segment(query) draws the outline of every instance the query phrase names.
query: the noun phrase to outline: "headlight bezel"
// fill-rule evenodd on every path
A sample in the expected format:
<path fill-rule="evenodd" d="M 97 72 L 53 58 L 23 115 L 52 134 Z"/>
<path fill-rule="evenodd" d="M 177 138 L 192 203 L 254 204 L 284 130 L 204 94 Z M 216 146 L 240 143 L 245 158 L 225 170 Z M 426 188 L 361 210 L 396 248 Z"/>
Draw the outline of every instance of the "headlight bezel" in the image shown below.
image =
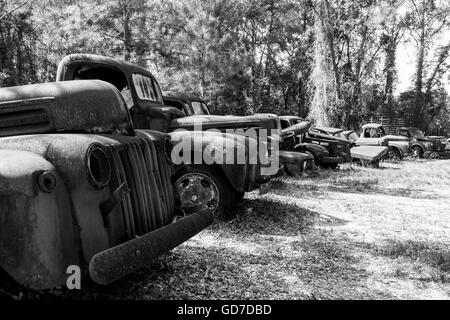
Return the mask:
<path fill-rule="evenodd" d="M 106 149 L 103 145 L 97 143 L 93 143 L 88 149 L 86 155 L 86 167 L 87 175 L 89 182 L 95 189 L 100 190 L 104 190 L 110 183 L 112 176 L 112 168 L 110 158 L 108 153 Z"/>

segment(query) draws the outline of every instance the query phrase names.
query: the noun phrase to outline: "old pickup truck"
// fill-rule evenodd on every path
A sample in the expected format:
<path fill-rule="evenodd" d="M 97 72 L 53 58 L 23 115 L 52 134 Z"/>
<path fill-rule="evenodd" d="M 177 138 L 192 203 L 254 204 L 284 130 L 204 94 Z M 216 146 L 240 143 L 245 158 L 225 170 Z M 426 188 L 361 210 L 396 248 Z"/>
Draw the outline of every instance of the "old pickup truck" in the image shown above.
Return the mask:
<path fill-rule="evenodd" d="M 378 168 L 381 160 L 387 155 L 389 151 L 388 147 L 380 146 L 356 146 L 356 142 L 358 138 L 353 130 L 349 130 L 345 131 L 344 129 L 325 127 L 315 127 L 311 130 L 348 140 L 351 145 L 350 154 L 351 152 L 352 162 L 355 163 L 360 164 L 364 166 L 369 166 L 373 167 Z"/>
<path fill-rule="evenodd" d="M 312 122 L 303 120 L 299 117 L 293 116 L 282 116 L 280 118 L 283 131 L 290 131 L 295 132 L 291 139 L 287 139 L 283 144 L 282 150 L 294 150 L 311 154 L 314 158 L 316 163 L 321 166 L 327 168 L 337 168 L 339 164 L 352 161 L 350 153 L 351 144 L 348 140 L 338 137 L 331 136 L 327 134 L 312 130 L 313 126 Z"/>
<path fill-rule="evenodd" d="M 397 135 L 405 137 L 411 142 L 412 146 L 412 150 L 415 157 L 421 158 L 425 155 L 433 153 L 441 153 L 445 151 L 446 142 L 446 138 L 443 136 L 426 136 L 424 132 L 421 129 L 412 127 L 404 127 L 397 130 Z"/>
<path fill-rule="evenodd" d="M 276 117 L 269 114 L 256 114 L 252 116 L 220 116 L 212 115 L 208 106 L 204 100 L 192 94 L 169 91 L 163 92 L 165 104 L 179 109 L 185 116 L 176 120 L 176 127 L 185 127 L 189 128 L 196 119 L 201 119 L 209 129 L 211 127 L 222 130 L 234 127 L 241 128 L 256 128 L 261 126 L 268 127 L 272 127 L 270 119 Z M 279 152 L 280 163 L 284 166 L 285 171 L 287 175 L 295 176 L 307 171 L 314 169 L 314 157 L 310 154 L 286 150 L 282 148 Z M 281 140 L 284 140 L 286 134 L 283 130 Z M 284 142 L 280 141 L 282 147 Z"/>
<path fill-rule="evenodd" d="M 104 286 L 146 265 L 149 261 L 184 242 L 208 226 L 213 220 L 213 211 L 207 208 L 187 214 L 177 209 L 171 175 L 171 152 L 173 145 L 169 135 L 149 130 L 136 130 L 124 101 L 116 87 L 104 81 L 90 80 L 40 84 L 0 89 L 0 267 L 18 283 L 36 289 L 52 288 L 66 284 L 68 267 L 78 266 L 96 282 Z M 234 174 L 246 177 L 246 172 L 235 168 Z M 174 219 L 179 214 L 180 220 Z"/>
<path fill-rule="evenodd" d="M 362 132 L 360 138 L 354 143 L 358 146 L 383 146 L 389 148 L 388 153 L 386 157 L 392 160 L 402 160 L 407 154 L 411 153 L 411 149 L 412 145 L 408 138 L 403 136 L 395 135 L 387 135 L 382 125 L 381 124 L 371 123 L 372 124 L 367 124 L 362 127 Z"/>
<path fill-rule="evenodd" d="M 192 145 L 205 145 L 214 142 L 215 148 L 222 150 L 227 141 L 235 140 L 247 146 L 255 143 L 254 139 L 235 135 L 206 132 L 196 132 L 196 127 L 200 126 L 203 130 L 215 128 L 221 126 L 229 128 L 240 127 L 247 127 L 249 122 L 245 120 L 226 120 L 219 118 L 191 119 L 179 109 L 164 104 L 163 97 L 159 84 L 150 71 L 131 63 L 108 57 L 86 54 L 75 54 L 65 57 L 59 64 L 57 74 L 57 81 L 100 79 L 110 83 L 118 89 L 123 97 L 129 110 L 135 127 L 141 129 L 149 129 L 170 134 L 174 143 L 180 143 L 184 140 L 189 139 Z M 267 166 L 271 169 L 271 157 L 266 161 L 254 163 L 250 161 L 251 157 L 247 149 L 245 163 L 235 164 L 210 165 L 204 162 L 178 165 L 174 167 L 173 179 L 181 207 L 185 210 L 191 211 L 201 207 L 212 208 L 217 216 L 227 213 L 236 200 L 242 198 L 245 192 L 252 191 L 269 182 L 272 176 L 282 172 L 277 163 L 275 172 L 265 170 Z M 252 118 L 252 125 L 277 130 L 279 120 L 275 117 L 268 116 L 261 119 Z M 258 153 L 257 159 L 266 155 L 266 151 Z M 201 154 L 203 150 L 193 150 L 197 154 Z"/>

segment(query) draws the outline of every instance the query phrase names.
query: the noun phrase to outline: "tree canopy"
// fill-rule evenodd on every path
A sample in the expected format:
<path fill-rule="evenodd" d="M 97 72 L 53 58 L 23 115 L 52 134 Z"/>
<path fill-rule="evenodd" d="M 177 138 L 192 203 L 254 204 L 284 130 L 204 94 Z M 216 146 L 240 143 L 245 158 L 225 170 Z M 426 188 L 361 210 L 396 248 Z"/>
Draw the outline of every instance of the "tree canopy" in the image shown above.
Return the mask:
<path fill-rule="evenodd" d="M 411 123 L 426 130 L 449 131 L 449 97 L 444 87 L 450 66 L 450 45 L 443 36 L 450 31 L 450 6 L 446 0 L 368 0 L 359 1 L 337 0 L 130 0 L 93 1 L 77 0 L 50 1 L 46 0 L 0 0 L 0 86 L 9 86 L 53 80 L 59 60 L 69 53 L 92 53 L 116 57 L 133 62 L 152 70 L 164 90 L 175 90 L 195 93 L 207 101 L 216 114 L 248 114 L 263 112 L 309 117 L 319 124 L 357 129 L 369 115 L 381 113 L 411 118 Z M 408 92 L 397 92 L 397 52 L 401 43 L 407 43 L 416 51 L 415 75 Z"/>

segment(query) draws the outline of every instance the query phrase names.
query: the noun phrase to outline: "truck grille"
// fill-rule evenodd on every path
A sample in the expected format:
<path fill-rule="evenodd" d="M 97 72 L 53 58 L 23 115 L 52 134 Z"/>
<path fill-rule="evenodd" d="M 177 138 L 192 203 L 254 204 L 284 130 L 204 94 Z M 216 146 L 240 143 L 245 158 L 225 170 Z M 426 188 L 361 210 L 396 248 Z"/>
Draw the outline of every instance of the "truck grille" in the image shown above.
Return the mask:
<path fill-rule="evenodd" d="M 174 209 L 174 200 L 172 187 L 170 177 L 170 169 L 164 154 L 162 145 L 157 145 L 158 141 L 154 142 L 140 137 L 138 141 L 129 144 L 113 145 L 107 147 L 111 157 L 115 174 L 113 178 L 113 188 L 116 189 L 125 182 L 130 191 L 122 200 L 122 206 L 123 220 L 126 231 L 126 235 L 130 239 L 158 229 L 172 222 Z"/>

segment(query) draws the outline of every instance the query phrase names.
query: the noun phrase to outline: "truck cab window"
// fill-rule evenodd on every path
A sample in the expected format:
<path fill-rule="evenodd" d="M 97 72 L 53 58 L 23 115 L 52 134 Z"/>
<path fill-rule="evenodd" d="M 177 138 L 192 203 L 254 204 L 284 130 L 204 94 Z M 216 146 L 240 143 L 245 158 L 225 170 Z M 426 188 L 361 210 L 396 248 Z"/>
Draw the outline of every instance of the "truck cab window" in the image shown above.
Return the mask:
<path fill-rule="evenodd" d="M 148 101 L 157 102 L 161 102 L 161 96 L 159 88 L 152 78 L 148 77 L 138 74 L 133 74 L 133 82 L 139 99 Z"/>
<path fill-rule="evenodd" d="M 189 110 L 189 108 L 187 104 L 179 102 L 180 101 L 166 100 L 165 101 L 165 105 L 172 107 L 174 107 L 181 111 L 186 117 L 187 115 L 187 111 L 185 110 Z"/>
<path fill-rule="evenodd" d="M 207 105 L 202 102 L 196 101 L 192 101 L 192 103 L 193 113 L 196 115 L 209 115 L 209 111 Z"/>

